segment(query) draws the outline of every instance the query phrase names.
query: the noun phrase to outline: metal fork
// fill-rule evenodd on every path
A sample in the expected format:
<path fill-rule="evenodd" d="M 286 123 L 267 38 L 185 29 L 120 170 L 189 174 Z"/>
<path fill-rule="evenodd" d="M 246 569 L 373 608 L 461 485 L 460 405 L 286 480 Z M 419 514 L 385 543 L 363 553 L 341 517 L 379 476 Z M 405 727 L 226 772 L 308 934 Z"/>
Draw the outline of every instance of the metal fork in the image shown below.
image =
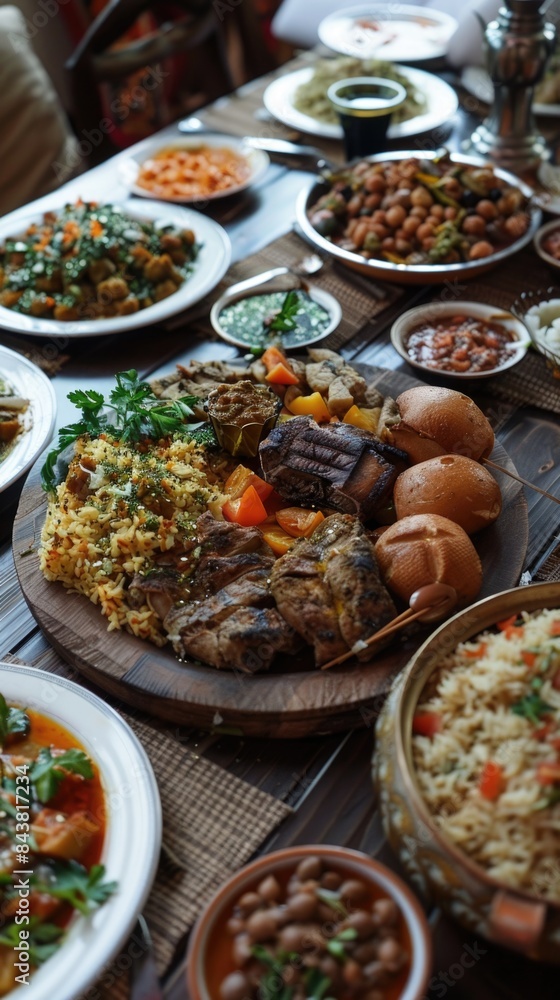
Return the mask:
<path fill-rule="evenodd" d="M 147 924 L 142 914 L 139 914 L 134 934 L 136 939 L 140 938 L 141 942 L 140 954 L 134 954 L 130 974 L 130 1000 L 164 1000 L 164 995 L 159 980 L 154 959 L 152 942 Z"/>

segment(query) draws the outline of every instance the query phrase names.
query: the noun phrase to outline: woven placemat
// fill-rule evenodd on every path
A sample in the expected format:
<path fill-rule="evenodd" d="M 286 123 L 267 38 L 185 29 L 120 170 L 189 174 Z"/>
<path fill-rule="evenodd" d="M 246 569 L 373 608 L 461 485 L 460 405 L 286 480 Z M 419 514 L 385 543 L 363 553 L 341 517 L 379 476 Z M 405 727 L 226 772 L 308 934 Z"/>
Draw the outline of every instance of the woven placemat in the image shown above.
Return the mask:
<path fill-rule="evenodd" d="M 320 343 L 321 347 L 339 350 L 362 328 L 376 318 L 404 295 L 405 289 L 400 286 L 377 281 L 371 281 L 340 266 L 334 260 L 326 259 L 320 271 L 308 277 L 309 283 L 333 295 L 340 303 L 342 310 L 342 319 L 337 329 Z M 192 332 L 205 339 L 219 340 L 210 325 L 208 316 L 212 304 L 233 284 L 278 266 L 294 266 L 314 253 L 314 249 L 294 231 L 273 241 L 260 251 L 233 265 L 218 287 L 191 311 L 180 318 L 176 317 L 167 324 L 167 328 L 177 328 L 184 324 Z"/>
<path fill-rule="evenodd" d="M 169 968 L 176 954 L 184 948 L 184 939 L 203 905 L 223 881 L 249 859 L 277 825 L 292 812 L 290 807 L 182 746 L 180 742 L 132 714 L 120 712 L 139 738 L 150 759 L 158 783 L 163 813 L 163 850 L 154 885 L 143 911 L 151 933 L 159 972 L 162 976 Z M 129 943 L 103 973 L 98 992 L 94 988 L 78 1000 L 126 1000 L 128 996 Z M 5 660 L 18 664 L 35 667 L 88 685 L 50 648 L 32 664 L 24 663 L 16 657 L 5 656 Z"/>

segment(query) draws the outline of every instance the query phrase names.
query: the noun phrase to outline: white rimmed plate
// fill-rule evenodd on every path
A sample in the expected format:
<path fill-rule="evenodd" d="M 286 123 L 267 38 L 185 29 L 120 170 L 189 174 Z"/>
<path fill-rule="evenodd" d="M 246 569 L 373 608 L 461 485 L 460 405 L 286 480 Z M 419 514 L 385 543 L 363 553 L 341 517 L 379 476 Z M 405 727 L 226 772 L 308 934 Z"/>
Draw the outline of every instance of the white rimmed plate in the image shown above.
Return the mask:
<path fill-rule="evenodd" d="M 34 709 L 52 718 L 73 733 L 99 768 L 108 809 L 107 833 L 101 859 L 106 869 L 106 879 L 118 881 L 120 890 L 89 917 L 74 917 L 61 948 L 31 976 L 29 984 L 21 993 L 29 1000 L 76 1000 L 100 975 L 105 964 L 112 960 L 126 941 L 147 898 L 157 867 L 161 842 L 161 809 L 156 781 L 149 761 L 139 741 L 121 717 L 98 697 L 75 683 L 37 669 L 0 662 L 0 691 L 9 702 Z"/>
<path fill-rule="evenodd" d="M 560 223 L 558 219 L 554 219 L 539 228 L 534 236 L 533 243 L 535 249 L 540 258 L 550 266 L 556 270 L 560 270 L 560 259 L 557 259 L 547 252 L 543 245 L 544 241 L 548 237 L 554 233 L 560 231 Z"/>
<path fill-rule="evenodd" d="M 391 61 L 414 62 L 442 57 L 446 53 L 449 40 L 457 28 L 457 21 L 449 15 L 435 9 L 390 3 L 386 4 L 366 4 L 340 9 L 322 20 L 317 32 L 322 43 L 334 51 L 360 58 L 381 58 Z M 367 27 L 369 21 L 377 28 Z"/>
<path fill-rule="evenodd" d="M 196 304 L 218 284 L 228 268 L 231 257 L 231 244 L 228 236 L 219 224 L 193 209 L 152 200 L 139 201 L 130 199 L 118 205 L 132 219 L 152 222 L 157 226 L 173 225 L 193 230 L 200 248 L 192 273 L 175 292 L 161 301 L 130 315 L 100 319 L 72 321 L 67 322 L 33 317 L 0 306 L 0 328 L 32 336 L 70 338 L 113 334 L 160 322 Z M 36 212 L 14 223 L 7 218 L 0 221 L 0 243 L 7 238 L 22 235 L 30 224 L 42 221 L 43 213 Z"/>
<path fill-rule="evenodd" d="M 56 399 L 52 384 L 46 375 L 35 365 L 24 356 L 0 345 L 0 377 L 4 378 L 14 390 L 14 394 L 29 400 L 28 408 L 20 415 L 22 430 L 11 447 L 4 459 L 0 459 L 0 493 L 16 482 L 32 465 L 52 438 L 56 414 Z"/>
<path fill-rule="evenodd" d="M 488 73 L 483 67 L 473 66 L 469 66 L 464 68 L 461 74 L 461 84 L 469 93 L 483 103 L 492 104 L 494 96 L 494 89 L 492 81 Z M 560 117 L 560 104 L 549 104 L 534 102 L 532 109 L 534 114 L 544 117 Z"/>
<path fill-rule="evenodd" d="M 133 193 L 144 198 L 155 199 L 176 204 L 203 204 L 241 192 L 261 179 L 270 162 L 266 152 L 253 148 L 239 138 L 218 134 L 205 134 L 188 137 L 180 137 L 164 144 L 160 138 L 150 138 L 137 147 L 130 157 L 119 160 L 119 172 L 124 182 Z M 166 196 L 154 193 L 140 186 L 136 182 L 142 164 L 165 150 L 182 150 L 197 149 L 204 146 L 212 148 L 228 148 L 245 160 L 250 172 L 243 182 L 212 194 L 199 196 Z"/>
<path fill-rule="evenodd" d="M 392 344 L 403 359 L 412 366 L 430 375 L 462 381 L 492 377 L 512 367 L 524 357 L 530 344 L 526 329 L 523 323 L 513 315 L 487 304 L 463 301 L 453 302 L 433 302 L 410 309 L 401 315 L 393 324 L 390 335 Z M 423 322 L 436 321 L 445 316 L 467 315 L 490 322 L 497 321 L 516 337 L 515 351 L 503 364 L 490 370 L 475 372 L 454 372 L 433 367 L 415 360 L 409 354 L 407 348 L 407 340 L 413 329 Z"/>
<path fill-rule="evenodd" d="M 458 100 L 456 93 L 447 83 L 431 73 L 407 66 L 399 66 L 399 72 L 407 78 L 412 88 L 421 92 L 426 101 L 426 111 L 405 121 L 389 125 L 388 139 L 399 139 L 435 128 L 451 118 L 457 110 Z M 263 103 L 270 114 L 289 127 L 321 137 L 336 139 L 343 139 L 343 128 L 337 123 L 326 123 L 300 111 L 293 105 L 297 88 L 310 80 L 314 71 L 312 67 L 305 67 L 280 77 L 271 83 L 266 89 L 263 95 Z"/>

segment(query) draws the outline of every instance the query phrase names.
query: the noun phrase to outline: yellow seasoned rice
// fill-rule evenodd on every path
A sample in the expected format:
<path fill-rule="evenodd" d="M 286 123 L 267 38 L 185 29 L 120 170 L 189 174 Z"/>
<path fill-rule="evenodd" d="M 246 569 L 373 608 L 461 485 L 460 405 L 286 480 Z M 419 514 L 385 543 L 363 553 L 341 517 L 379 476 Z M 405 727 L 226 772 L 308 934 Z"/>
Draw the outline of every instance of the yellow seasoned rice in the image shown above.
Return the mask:
<path fill-rule="evenodd" d="M 135 573 L 145 573 L 153 566 L 154 557 L 179 545 L 182 539 L 193 538 L 196 518 L 208 509 L 216 512 L 226 498 L 209 475 L 204 450 L 192 442 L 178 440 L 151 446 L 146 451 L 146 444 L 125 444 L 103 437 L 91 440 L 85 436 L 76 442 L 75 456 L 66 479 L 50 499 L 41 538 L 40 565 L 46 578 L 85 595 L 99 607 L 108 620 L 108 631 L 124 628 L 161 646 L 167 641 L 161 621 L 147 603 L 136 609 L 127 602 L 127 586 Z M 82 499 L 69 487 L 81 473 L 80 463 L 87 474 L 89 467 L 94 469 L 89 482 L 89 493 Z"/>
<path fill-rule="evenodd" d="M 499 882 L 560 902 L 560 782 L 544 785 L 536 779 L 539 764 L 560 761 L 560 752 L 549 739 L 560 735 L 560 692 L 553 681 L 560 668 L 560 610 L 548 610 L 533 614 L 523 613 L 524 626 L 480 634 L 476 639 L 458 646 L 454 653 L 444 659 L 429 683 L 416 712 L 435 712 L 441 717 L 441 729 L 433 737 L 413 735 L 413 756 L 418 784 L 437 825 L 447 837 Z M 502 792 L 492 801 L 482 795 L 478 785 L 485 762 L 497 762 L 503 773 Z M 548 707 L 537 723 L 511 709 L 523 698 L 537 694 Z M 530 658 L 539 649 L 537 666 L 528 664 L 523 656 Z M 547 722 L 550 734 L 544 738 L 541 728 Z"/>

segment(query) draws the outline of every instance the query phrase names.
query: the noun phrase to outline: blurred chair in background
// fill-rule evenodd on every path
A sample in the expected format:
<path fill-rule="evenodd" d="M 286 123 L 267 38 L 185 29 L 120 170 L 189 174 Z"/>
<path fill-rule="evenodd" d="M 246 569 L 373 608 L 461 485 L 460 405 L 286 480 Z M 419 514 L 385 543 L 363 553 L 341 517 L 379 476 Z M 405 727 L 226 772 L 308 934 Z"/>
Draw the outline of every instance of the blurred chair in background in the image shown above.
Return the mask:
<path fill-rule="evenodd" d="M 54 189 L 70 177 L 79 161 L 77 146 L 54 88 L 43 66 L 33 51 L 28 37 L 29 33 L 22 13 L 15 6 L 0 6 L 0 92 L 4 95 L 0 104 L 0 216 Z"/>
<path fill-rule="evenodd" d="M 97 16 L 66 64 L 73 96 L 72 119 L 80 140 L 91 145 L 90 159 L 96 162 L 115 152 L 115 147 L 125 146 L 152 133 L 170 122 L 231 90 L 234 84 L 229 63 L 223 22 L 218 15 L 215 0 L 177 0 L 173 3 L 155 3 L 148 0 L 110 0 Z"/>

